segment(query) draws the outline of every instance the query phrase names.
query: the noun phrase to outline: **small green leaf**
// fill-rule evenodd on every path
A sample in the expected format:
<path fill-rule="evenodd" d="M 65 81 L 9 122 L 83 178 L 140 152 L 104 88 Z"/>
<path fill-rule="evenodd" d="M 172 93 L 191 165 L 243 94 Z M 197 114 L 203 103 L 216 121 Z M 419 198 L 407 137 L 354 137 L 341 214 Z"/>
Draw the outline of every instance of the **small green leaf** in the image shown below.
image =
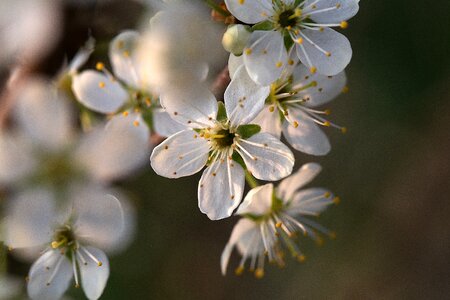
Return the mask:
<path fill-rule="evenodd" d="M 259 125 L 253 124 L 245 124 L 247 125 L 242 125 L 238 127 L 236 132 L 243 138 L 245 139 L 250 137 L 260 132 L 261 128 Z"/>
<path fill-rule="evenodd" d="M 227 119 L 226 109 L 224 103 L 221 101 L 219 101 L 218 104 L 218 110 L 216 118 L 217 121 L 222 122 L 226 121 Z"/>
<path fill-rule="evenodd" d="M 284 33 L 283 38 L 284 36 L 284 43 L 287 50 L 288 52 L 293 45 L 294 45 L 294 40 L 293 42 L 292 38 L 287 30 L 285 30 Z"/>
<path fill-rule="evenodd" d="M 252 27 L 252 31 L 259 30 L 270 30 L 274 29 L 273 24 L 271 21 L 267 20 L 262 22 L 261 22 L 253 26 Z"/>

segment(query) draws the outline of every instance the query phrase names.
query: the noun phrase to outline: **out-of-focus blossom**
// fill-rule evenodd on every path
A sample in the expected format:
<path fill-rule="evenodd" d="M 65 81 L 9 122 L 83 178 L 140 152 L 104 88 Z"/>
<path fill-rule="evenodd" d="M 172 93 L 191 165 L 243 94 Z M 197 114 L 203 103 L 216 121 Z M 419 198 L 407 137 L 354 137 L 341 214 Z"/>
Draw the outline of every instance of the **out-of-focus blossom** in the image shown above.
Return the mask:
<path fill-rule="evenodd" d="M 148 154 L 148 129 L 144 126 L 137 128 L 125 121 L 124 117 L 114 118 L 107 123 L 106 127 L 100 126 L 91 132 L 79 136 L 75 134 L 72 122 L 72 114 L 64 95 L 60 94 L 51 84 L 40 79 L 32 79 L 22 84 L 17 98 L 14 115 L 18 125 L 11 130 L 0 132 L 0 185 L 21 185 L 39 182 L 49 182 L 56 186 L 87 176 L 96 181 L 105 182 L 122 177 L 129 174 L 143 163 Z"/>
<path fill-rule="evenodd" d="M 319 74 L 311 74 L 305 66 L 298 64 L 292 58 L 292 64 L 286 68 L 278 80 L 271 84 L 270 94 L 266 101 L 265 107 L 257 117 L 254 122 L 260 125 L 263 131 L 267 131 L 280 139 L 282 131 L 284 136 L 294 149 L 313 155 L 325 155 L 330 151 L 331 147 L 327 137 L 320 128 L 320 126 L 336 128 L 345 133 L 347 128 L 336 125 L 325 118 L 331 113 L 329 109 L 323 110 L 319 110 L 315 108 L 330 101 L 346 90 L 346 76 L 344 71 L 334 76 L 327 76 Z M 237 68 L 243 64 L 242 57 L 236 57 L 231 55 L 229 64 L 230 76 L 233 77 Z"/>
<path fill-rule="evenodd" d="M 109 274 L 109 264 L 108 259 L 104 251 L 112 250 L 122 242 L 125 219 L 121 204 L 114 196 L 105 194 L 105 189 L 84 184 L 72 188 L 67 194 L 67 200 L 64 204 L 56 202 L 57 194 L 43 186 L 26 190 L 19 193 L 10 201 L 6 211 L 5 242 L 7 246 L 13 249 L 20 248 L 37 248 L 42 251 L 40 256 L 34 263 L 29 271 L 28 294 L 32 299 L 58 299 L 65 293 L 73 277 L 77 288 L 81 285 L 88 299 L 98 299 L 104 290 Z"/>
<path fill-rule="evenodd" d="M 308 67 L 311 73 L 319 72 L 324 75 L 337 75 L 349 64 L 352 54 L 352 50 L 348 38 L 329 27 L 337 27 L 346 28 L 348 25 L 347 20 L 357 14 L 359 7 L 359 0 L 310 0 L 302 1 L 282 0 L 278 1 L 260 0 L 225 0 L 226 5 L 232 14 L 241 21 L 248 24 L 257 24 L 243 54 L 246 67 L 252 79 L 261 84 L 266 85 L 270 84 L 280 76 L 288 61 L 288 50 L 296 52 L 297 56 L 304 65 Z M 290 41 L 286 49 L 286 40 Z"/>
<path fill-rule="evenodd" d="M 269 87 L 262 87 L 251 80 L 243 65 L 236 73 L 225 93 L 225 105 L 219 107 L 215 97 L 206 89 L 199 89 L 182 94 L 174 91 L 167 92 L 161 96 L 162 104 L 174 119 L 192 128 L 173 135 L 154 149 L 151 158 L 151 165 L 157 174 L 170 178 L 176 178 L 191 175 L 199 171 L 207 165 L 199 182 L 198 193 L 199 209 L 214 220 L 229 217 L 241 201 L 244 187 L 244 165 L 257 179 L 268 180 L 278 180 L 291 174 L 294 161 L 293 153 L 284 144 L 268 133 L 259 133 L 260 126 L 249 124 L 260 112 L 269 93 Z"/>
<path fill-rule="evenodd" d="M 60 1 L 44 0 L 2 0 L 0 3 L 0 42 L 2 49 L 0 52 L 0 66 L 7 65 L 11 65 L 19 61 L 28 64 L 32 64 L 46 54 L 58 39 L 60 32 L 60 13 Z"/>
<path fill-rule="evenodd" d="M 149 81 L 157 90 L 166 89 L 177 89 L 189 87 L 193 89 L 201 82 L 205 80 L 210 70 L 218 67 L 222 68 L 225 52 L 221 46 L 221 28 L 211 20 L 208 11 L 202 7 L 189 1 L 166 1 L 169 3 L 156 5 L 161 10 L 151 19 L 151 28 L 145 36 L 138 52 L 139 61 L 143 64 L 143 69 Z"/>
<path fill-rule="evenodd" d="M 292 256 L 302 262 L 306 258 L 299 249 L 294 238 L 300 233 L 310 237 L 318 243 L 322 242 L 319 232 L 333 238 L 335 234 L 305 216 L 317 216 L 326 209 L 328 205 L 339 202 L 339 198 L 333 196 L 328 190 L 321 188 L 311 188 L 298 190 L 308 183 L 320 172 L 321 168 L 317 163 L 308 163 L 301 167 L 296 173 L 285 179 L 275 189 L 273 184 L 268 184 L 252 189 L 246 197 L 236 213 L 243 217 L 235 226 L 221 257 L 221 270 L 225 275 L 232 249 L 236 247 L 242 256 L 239 266 L 236 270 L 236 274 L 241 274 L 244 270 L 246 262 L 250 260 L 250 270 L 255 272 L 256 278 L 261 278 L 264 274 L 264 267 L 266 255 L 270 262 L 274 262 L 281 266 L 284 265 L 285 249 L 289 251 Z"/>
<path fill-rule="evenodd" d="M 159 104 L 159 100 L 157 96 L 151 92 L 146 76 L 142 71 L 142 65 L 136 56 L 135 49 L 140 37 L 138 33 L 134 31 L 125 31 L 117 36 L 110 44 L 109 51 L 109 56 L 113 70 L 113 72 L 108 71 L 103 63 L 97 63 L 97 71 L 91 70 L 87 70 L 80 73 L 72 72 L 73 76 L 72 90 L 79 101 L 88 108 L 99 113 L 110 114 L 117 114 L 115 118 L 121 118 L 123 123 L 127 121 L 137 127 L 141 126 L 145 126 L 144 117 L 150 119 L 156 133 L 162 136 L 167 136 L 184 129 L 181 125 L 173 121 Z M 122 118 L 119 113 L 123 116 L 128 118 Z"/>

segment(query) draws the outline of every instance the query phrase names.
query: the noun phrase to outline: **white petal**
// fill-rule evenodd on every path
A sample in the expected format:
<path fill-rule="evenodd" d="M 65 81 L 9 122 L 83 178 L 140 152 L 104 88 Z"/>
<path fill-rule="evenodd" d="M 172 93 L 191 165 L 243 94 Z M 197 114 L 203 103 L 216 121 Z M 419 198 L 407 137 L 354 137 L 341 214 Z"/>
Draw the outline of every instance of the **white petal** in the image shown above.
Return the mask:
<path fill-rule="evenodd" d="M 291 174 L 294 163 L 294 157 L 290 149 L 277 139 L 268 133 L 258 133 L 246 140 L 241 139 L 239 142 L 240 146 L 244 148 L 248 154 L 241 150 L 242 156 L 249 171 L 257 178 L 263 180 L 268 180 L 273 181 L 281 179 Z"/>
<path fill-rule="evenodd" d="M 269 86 L 264 87 L 255 83 L 249 76 L 244 66 L 241 66 L 236 73 L 226 90 L 224 96 L 226 109 L 228 118 L 230 121 L 230 125 L 236 127 L 242 124 L 250 123 L 259 113 L 263 109 L 265 101 L 271 91 Z"/>
<path fill-rule="evenodd" d="M 164 109 L 160 108 L 156 108 L 154 109 L 153 110 L 153 124 L 155 132 L 160 135 L 164 137 L 167 137 L 185 129 L 186 129 L 186 126 L 184 126 L 172 119 L 169 115 Z"/>
<path fill-rule="evenodd" d="M 22 128 L 31 139 L 41 147 L 52 151 L 59 150 L 70 143 L 72 134 L 72 115 L 68 104 L 68 100 L 61 94 L 49 83 L 41 79 L 33 79 L 26 82 L 22 87 L 17 99 L 15 110 L 17 120 Z"/>
<path fill-rule="evenodd" d="M 315 81 L 317 85 L 306 89 L 298 93 L 297 97 L 305 99 L 309 99 L 303 104 L 310 107 L 319 106 L 328 102 L 338 96 L 343 90 L 346 84 L 346 76 L 344 71 L 334 76 L 327 76 L 316 73 L 311 75 L 310 71 L 303 65 L 298 65 L 294 71 L 293 76 L 293 86 L 305 87 Z"/>
<path fill-rule="evenodd" d="M 123 32 L 118 35 L 111 41 L 109 49 L 109 56 L 114 73 L 117 77 L 133 87 L 138 88 L 141 83 L 139 79 L 140 78 L 136 66 L 137 65 L 133 58 L 133 54 L 138 42 L 140 37 L 138 32 L 129 30 Z"/>
<path fill-rule="evenodd" d="M 311 15 L 311 19 L 317 23 L 338 23 L 342 21 L 347 20 L 351 18 L 356 15 L 359 9 L 359 0 L 323 0 L 319 1 L 313 0 L 306 0 L 304 7 L 304 14 L 306 15 L 310 12 L 321 10 L 334 7 L 338 7 L 338 8 Z M 315 4 L 315 9 L 311 10 L 310 4 Z"/>
<path fill-rule="evenodd" d="M 50 250 L 44 253 L 31 267 L 29 274 L 29 280 L 27 288 L 29 297 L 38 300 L 55 300 L 60 299 L 68 288 L 73 275 L 72 266 L 69 260 L 57 250 Z"/>
<path fill-rule="evenodd" d="M 254 24 L 258 23 L 267 19 L 274 14 L 271 2 L 268 0 L 247 0 L 243 1 L 239 0 L 225 0 L 225 3 L 228 9 L 232 14 L 234 16 L 241 21 L 248 24 Z"/>
<path fill-rule="evenodd" d="M 265 184 L 265 185 L 257 187 L 249 191 L 243 201 L 236 213 L 242 215 L 246 214 L 259 215 L 265 215 L 271 211 L 273 194 L 273 184 Z"/>
<path fill-rule="evenodd" d="M 32 155 L 32 146 L 27 137 L 20 136 L 17 134 L 0 133 L 0 184 L 12 184 L 22 179 L 33 171 L 36 165 L 36 161 Z"/>
<path fill-rule="evenodd" d="M 72 196 L 74 220 L 76 229 L 75 233 L 84 243 L 96 246 L 107 251 L 121 241 L 120 240 L 121 235 L 124 228 L 124 215 L 121 204 L 117 198 L 111 195 L 105 194 L 103 189 L 92 186 L 85 188 L 80 187 Z"/>
<path fill-rule="evenodd" d="M 53 193 L 49 190 L 43 189 L 32 189 L 23 191 L 13 198 L 8 207 L 6 212 L 7 218 L 5 226 L 5 242 L 9 247 L 16 248 L 39 246 L 50 242 L 52 237 L 52 222 L 55 217 L 55 201 Z"/>
<path fill-rule="evenodd" d="M 255 222 L 249 220 L 245 218 L 241 218 L 238 222 L 234 227 L 229 240 L 226 245 L 221 255 L 221 270 L 223 275 L 225 275 L 229 260 L 231 254 L 234 247 L 239 240 L 250 231 L 252 231 L 256 228 Z"/>
<path fill-rule="evenodd" d="M 150 159 L 153 170 L 159 175 L 170 178 L 177 178 L 191 175 L 201 170 L 208 160 L 209 150 L 209 143 L 196 132 L 188 129 L 177 133 L 171 136 L 155 148 L 152 153 Z"/>
<path fill-rule="evenodd" d="M 331 147 L 328 139 L 321 129 L 310 117 L 300 110 L 290 109 L 290 116 L 293 121 L 297 121 L 298 127 L 296 128 L 287 122 L 283 122 L 283 133 L 286 139 L 293 148 L 297 150 L 308 154 L 320 156 L 326 154 L 330 151 Z"/>
<path fill-rule="evenodd" d="M 77 160 L 85 167 L 87 172 L 97 179 L 107 181 L 125 176 L 132 172 L 143 165 L 149 152 L 148 145 L 149 131 L 147 127 L 139 114 L 130 113 L 129 116 L 117 115 L 108 122 L 105 128 L 100 127 L 83 137 L 77 150 Z"/>
<path fill-rule="evenodd" d="M 125 89 L 121 85 L 118 81 L 108 77 L 102 73 L 91 70 L 87 70 L 73 77 L 72 89 L 79 102 L 80 102 L 88 108 L 101 113 L 114 113 L 125 104 L 129 96 Z"/>
<path fill-rule="evenodd" d="M 234 75 L 240 66 L 244 65 L 244 63 L 243 56 L 235 56 L 235 55 L 231 53 L 229 57 L 228 64 L 229 75 L 232 80 L 234 77 Z"/>
<path fill-rule="evenodd" d="M 91 37 L 89 37 L 84 46 L 81 48 L 79 50 L 75 55 L 70 64 L 68 67 L 68 73 L 71 75 L 75 75 L 81 67 L 82 66 L 87 62 L 95 47 L 95 39 Z"/>
<path fill-rule="evenodd" d="M 207 88 L 200 86 L 192 86 L 170 90 L 168 90 L 161 94 L 160 101 L 161 99 L 161 104 L 173 119 L 179 122 L 183 125 L 195 128 L 205 128 L 215 126 L 213 121 L 216 118 L 218 107 L 217 101 L 212 93 Z"/>
<path fill-rule="evenodd" d="M 261 132 L 269 133 L 270 134 L 279 139 L 280 139 L 282 130 L 281 125 L 282 123 L 277 109 L 276 109 L 272 112 L 270 112 L 268 106 L 265 106 L 261 112 L 259 114 L 252 122 L 254 124 L 260 125 L 261 127 Z"/>
<path fill-rule="evenodd" d="M 244 169 L 237 163 L 231 160 L 226 159 L 225 161 L 217 160 L 205 169 L 199 182 L 198 195 L 198 204 L 201 212 L 206 214 L 212 220 L 219 220 L 231 216 L 234 210 L 239 204 L 242 198 L 245 181 Z"/>
<path fill-rule="evenodd" d="M 324 26 L 323 31 L 317 30 L 303 29 L 299 36 L 303 38 L 303 42 L 301 45 L 296 44 L 297 54 L 302 63 L 310 68 L 313 67 L 317 68 L 317 72 L 321 74 L 330 76 L 335 75 L 343 71 L 350 61 L 352 56 L 352 49 L 348 40 L 345 36 L 336 31 Z M 327 54 L 328 51 L 329 57 Z"/>
<path fill-rule="evenodd" d="M 81 247 L 94 256 L 97 260 L 101 262 L 101 266 L 100 266 L 86 255 L 84 255 L 87 264 L 79 263 L 81 279 L 81 284 L 85 294 L 88 299 L 93 300 L 100 298 L 106 285 L 110 272 L 109 263 L 108 259 L 104 252 L 96 248 L 92 247 Z M 84 251 L 82 249 L 80 253 Z"/>
<path fill-rule="evenodd" d="M 302 166 L 295 174 L 293 174 L 282 181 L 277 188 L 277 195 L 281 200 L 287 201 L 291 200 L 295 192 L 310 182 L 319 174 L 321 170 L 321 166 L 316 163 L 307 163 Z"/>
<path fill-rule="evenodd" d="M 299 192 L 294 195 L 293 199 L 289 205 L 288 213 L 291 215 L 300 214 L 308 215 L 312 215 L 316 216 L 325 210 L 327 206 L 333 203 L 333 195 L 328 190 L 321 188 L 310 188 Z"/>
<path fill-rule="evenodd" d="M 244 59 L 245 65 L 250 76 L 255 82 L 265 86 L 269 85 L 280 77 L 281 74 L 287 63 L 287 52 L 284 43 L 283 36 L 277 31 L 254 31 L 251 35 L 248 48 L 244 50 Z"/>

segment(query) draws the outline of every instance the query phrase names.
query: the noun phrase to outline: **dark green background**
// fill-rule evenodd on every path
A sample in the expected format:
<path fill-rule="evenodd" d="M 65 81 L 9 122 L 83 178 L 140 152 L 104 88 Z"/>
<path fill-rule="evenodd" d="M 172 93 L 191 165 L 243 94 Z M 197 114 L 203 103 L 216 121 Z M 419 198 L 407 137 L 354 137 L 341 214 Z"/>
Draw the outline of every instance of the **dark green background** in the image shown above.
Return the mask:
<path fill-rule="evenodd" d="M 337 239 L 317 248 L 312 241 L 301 239 L 301 248 L 307 256 L 306 262 L 301 264 L 289 259 L 285 269 L 267 265 L 265 278 L 257 280 L 248 272 L 238 278 L 232 272 L 240 257 L 232 255 L 228 276 L 222 277 L 219 266 L 220 254 L 238 217 L 212 223 L 198 210 L 196 197 L 199 175 L 175 181 L 159 177 L 148 167 L 139 175 L 120 184 L 134 193 L 139 214 L 139 232 L 129 251 L 111 259 L 112 274 L 102 299 L 398 299 L 426 299 L 447 298 L 450 293 L 450 132 L 450 2 L 446 0 L 428 1 L 394 0 L 361 0 L 359 14 L 349 21 L 350 26 L 344 32 L 351 42 L 355 54 L 347 70 L 350 92 L 341 96 L 329 105 L 333 112 L 330 119 L 349 128 L 347 135 L 325 128 L 334 146 L 328 156 L 320 158 L 297 154 L 297 166 L 312 161 L 320 162 L 324 169 L 313 185 L 327 187 L 341 197 L 342 203 L 329 209 L 318 221 L 337 232 Z M 120 30 L 131 26 L 141 10 L 134 4 L 119 0 L 116 4 L 68 10 L 66 31 L 75 33 L 60 44 L 59 53 L 74 51 L 84 41 L 83 28 L 91 27 L 94 35 L 103 36 L 106 41 Z M 82 298 L 80 291 L 71 292 L 77 298 Z"/>

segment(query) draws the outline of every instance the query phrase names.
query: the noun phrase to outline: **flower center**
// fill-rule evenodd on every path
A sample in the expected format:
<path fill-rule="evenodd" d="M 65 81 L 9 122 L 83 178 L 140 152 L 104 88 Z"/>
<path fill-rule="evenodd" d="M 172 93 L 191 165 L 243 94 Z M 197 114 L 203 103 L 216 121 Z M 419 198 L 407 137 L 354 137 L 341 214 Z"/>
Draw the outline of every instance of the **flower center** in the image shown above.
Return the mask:
<path fill-rule="evenodd" d="M 220 149 L 230 147 L 234 142 L 235 134 L 229 131 L 231 130 L 228 129 L 221 129 L 210 135 L 209 136 L 215 147 Z"/>
<path fill-rule="evenodd" d="M 289 9 L 282 12 L 278 15 L 278 25 L 283 28 L 294 27 L 297 25 L 298 18 L 300 14 L 296 11 L 298 10 Z"/>
<path fill-rule="evenodd" d="M 52 243 L 51 242 L 51 247 L 54 249 L 62 249 L 68 247 L 74 247 L 76 238 L 74 233 L 71 227 L 67 225 L 65 225 L 55 231 L 54 239 Z"/>

